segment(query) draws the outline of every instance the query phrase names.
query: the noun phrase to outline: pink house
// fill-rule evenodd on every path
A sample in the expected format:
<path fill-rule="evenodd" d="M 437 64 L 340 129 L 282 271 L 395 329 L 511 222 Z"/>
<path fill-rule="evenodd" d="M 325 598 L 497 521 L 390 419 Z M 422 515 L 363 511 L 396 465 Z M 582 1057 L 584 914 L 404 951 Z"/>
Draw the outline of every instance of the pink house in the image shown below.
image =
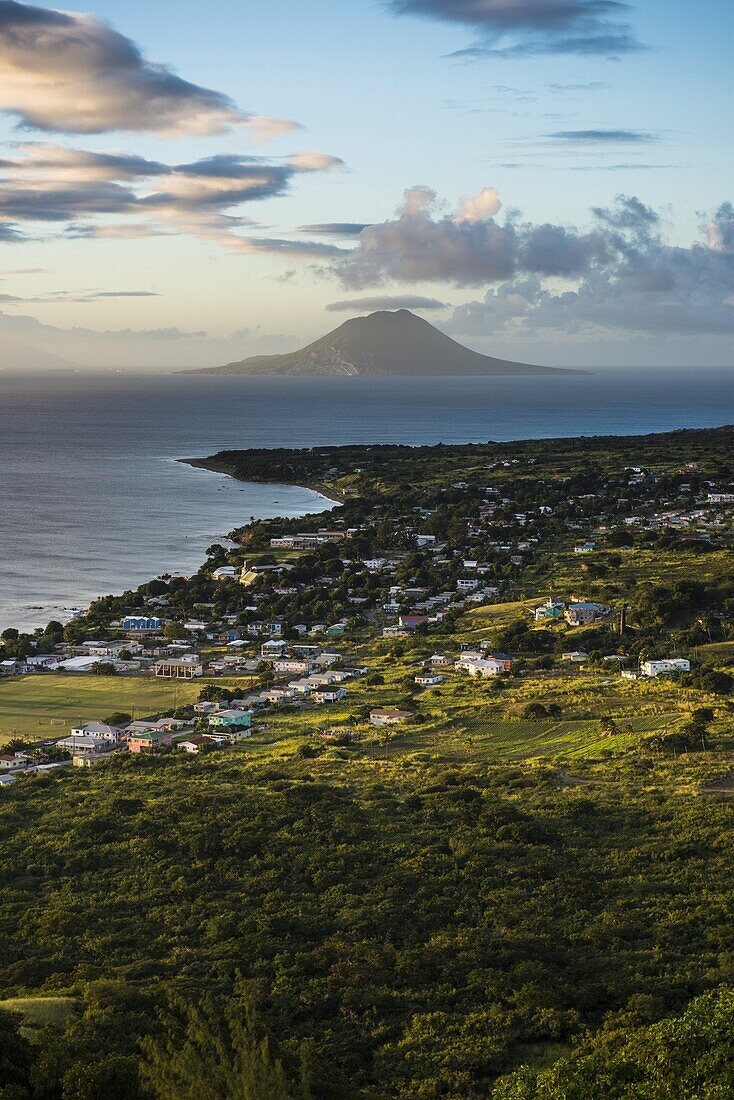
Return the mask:
<path fill-rule="evenodd" d="M 131 734 L 128 739 L 128 750 L 132 753 L 154 753 L 163 747 L 170 747 L 173 742 L 173 733 L 169 730 L 148 729 L 148 730 Z"/>

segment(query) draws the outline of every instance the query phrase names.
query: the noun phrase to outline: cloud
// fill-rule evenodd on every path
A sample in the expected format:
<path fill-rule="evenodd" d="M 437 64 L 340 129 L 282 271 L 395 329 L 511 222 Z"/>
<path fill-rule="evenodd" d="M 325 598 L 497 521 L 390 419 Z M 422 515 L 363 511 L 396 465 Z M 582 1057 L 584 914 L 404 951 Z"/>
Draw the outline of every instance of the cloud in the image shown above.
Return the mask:
<path fill-rule="evenodd" d="M 414 187 L 407 191 L 395 220 L 369 226 L 360 234 L 356 248 L 337 265 L 343 286 L 358 288 L 381 285 L 390 280 L 401 282 L 449 282 L 459 286 L 476 286 L 512 278 L 519 271 L 555 276 L 570 276 L 583 272 L 593 260 L 603 257 L 607 245 L 600 232 L 582 233 L 570 228 L 522 223 L 513 216 L 501 224 L 493 216 L 501 207 L 497 191 L 487 187 L 476 197 L 462 200 L 456 213 L 438 215 L 438 197 L 429 187 Z"/>
<path fill-rule="evenodd" d="M 143 290 L 103 291 L 94 290 L 92 291 L 56 291 L 33 296 L 19 296 L 8 294 L 0 294 L 0 302 L 8 304 L 62 304 L 66 303 L 79 304 L 87 304 L 107 299 L 126 298 L 137 298 L 158 297 L 157 293 Z"/>
<path fill-rule="evenodd" d="M 27 267 L 23 268 L 7 269 L 0 272 L 0 278 L 11 276 L 15 276 L 35 274 L 48 274 L 48 269 L 37 267 Z"/>
<path fill-rule="evenodd" d="M 686 247 L 669 243 L 664 239 L 659 215 L 635 197 L 620 197 L 613 208 L 592 211 L 606 240 L 606 260 L 591 264 L 572 289 L 560 290 L 538 278 L 519 277 L 488 290 L 482 299 L 459 306 L 445 328 L 456 335 L 512 333 L 519 335 L 534 333 L 594 336 L 616 333 L 656 334 L 659 338 L 734 335 L 734 206 L 725 201 L 702 228 L 705 238 Z"/>
<path fill-rule="evenodd" d="M 118 152 L 92 152 L 47 144 L 18 145 L 15 154 L 0 161 L 0 234 L 4 225 L 8 239 L 17 239 L 19 223 L 65 223 L 65 234 L 71 237 L 129 239 L 183 232 L 238 252 L 271 252 L 324 258 L 340 254 L 339 248 L 321 241 L 290 241 L 261 237 L 245 237 L 239 232 L 253 224 L 237 210 L 244 204 L 283 196 L 297 177 L 344 167 L 339 157 L 309 152 L 278 160 L 237 154 L 220 154 L 185 163 L 172 165 Z"/>
<path fill-rule="evenodd" d="M 608 90 L 614 87 L 612 83 L 601 81 L 591 81 L 593 82 L 571 83 L 565 83 L 553 82 L 548 85 L 548 89 L 552 91 L 562 93 L 582 91 L 584 92 L 602 90 Z"/>
<path fill-rule="evenodd" d="M 305 233 L 343 238 L 358 236 L 370 223 L 333 222 L 331 223 L 320 223 L 300 226 L 300 231 Z"/>
<path fill-rule="evenodd" d="M 480 37 L 477 42 L 453 55 L 469 58 L 510 57 L 524 57 L 555 53 L 616 57 L 641 48 L 626 21 L 629 5 L 618 0 L 389 0 L 388 8 L 398 15 L 413 15 L 466 26 Z"/>
<path fill-rule="evenodd" d="M 495 188 L 487 187 L 474 197 L 466 198 L 461 201 L 456 217 L 458 221 L 469 222 L 475 222 L 482 221 L 498 213 L 502 205 L 500 201 L 498 192 Z"/>
<path fill-rule="evenodd" d="M 294 335 L 264 332 L 257 326 L 220 336 L 201 330 L 187 330 L 176 327 L 141 329 L 130 328 L 98 330 L 82 326 L 64 327 L 42 323 L 29 314 L 13 315 L 0 309 L 0 342 L 4 338 L 22 342 L 41 350 L 93 368 L 104 366 L 127 368 L 133 362 L 140 368 L 150 366 L 160 369 L 213 365 L 255 354 L 266 354 L 289 350 L 298 343 Z"/>
<path fill-rule="evenodd" d="M 629 129 L 583 129 L 551 132 L 548 137 L 555 140 L 572 143 L 595 144 L 650 144 L 659 140 L 659 136 L 651 132 Z"/>
<path fill-rule="evenodd" d="M 721 204 L 711 220 L 702 227 L 706 236 L 708 247 L 717 252 L 724 253 L 734 253 L 734 206 L 728 201 Z"/>
<path fill-rule="evenodd" d="M 312 151 L 306 151 L 291 155 L 288 159 L 288 163 L 294 168 L 299 171 L 325 171 L 345 168 L 344 161 L 337 157 Z"/>
<path fill-rule="evenodd" d="M 734 334 L 734 204 L 725 201 L 701 226 L 701 238 L 687 246 L 667 241 L 661 214 L 636 196 L 619 195 L 610 207 L 593 207 L 586 228 L 524 220 L 518 211 L 510 211 L 501 222 L 492 212 L 502 206 L 495 192 L 491 202 L 485 191 L 448 212 L 430 187 L 411 188 L 393 220 L 365 228 L 352 252 L 338 258 L 332 266 L 344 286 L 359 288 L 397 284 L 439 283 L 459 287 L 483 287 L 483 297 L 457 307 L 445 328 L 453 334 L 478 338 L 503 332 L 516 336 L 538 333 L 607 335 L 612 332 L 694 336 Z M 382 297 L 334 302 L 329 309 L 381 308 L 377 302 L 405 308 L 405 298 Z"/>
<path fill-rule="evenodd" d="M 423 311 L 447 309 L 447 303 L 434 298 L 424 297 L 416 295 L 385 295 L 342 300 L 333 302 L 326 305 L 325 310 L 333 312 L 343 311 L 358 312 L 407 309 Z"/>
<path fill-rule="evenodd" d="M 151 132 L 170 137 L 186 134 L 222 134 L 239 125 L 249 125 L 254 138 L 262 141 L 297 128 L 296 123 L 241 111 L 225 94 L 185 81 L 165 65 L 147 60 L 135 43 L 92 15 L 62 11 L 5 0 L 0 0 L 0 109 L 18 117 L 21 126 L 42 131 L 93 134 L 111 131 Z"/>

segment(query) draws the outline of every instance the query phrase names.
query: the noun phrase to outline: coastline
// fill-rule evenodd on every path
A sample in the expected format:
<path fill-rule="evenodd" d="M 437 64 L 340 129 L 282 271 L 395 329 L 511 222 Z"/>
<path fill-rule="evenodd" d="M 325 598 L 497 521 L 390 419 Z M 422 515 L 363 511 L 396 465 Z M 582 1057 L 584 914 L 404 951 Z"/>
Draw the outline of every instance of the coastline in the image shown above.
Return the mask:
<path fill-rule="evenodd" d="M 0 629 L 14 628 L 26 633 L 45 626 L 49 621 L 56 620 L 65 625 L 87 614 L 90 606 L 104 595 L 120 595 L 122 591 L 160 576 L 189 576 L 197 571 L 205 559 L 203 548 L 209 542 L 203 541 L 201 554 L 188 567 L 185 563 L 169 565 L 171 558 L 160 557 L 145 574 L 120 582 L 116 588 L 114 581 L 110 584 L 98 577 L 96 586 L 87 590 L 52 595 L 41 598 L 29 596 L 27 605 L 8 608 L 8 613 L 1 616 Z M 300 489 L 317 494 L 323 499 L 323 509 L 316 500 L 298 515 L 314 515 L 343 503 L 336 495 L 317 485 L 302 485 L 287 482 L 283 479 L 274 480 L 247 478 L 251 484 L 282 486 L 286 489 Z M 226 467 L 200 459 L 184 459 L 172 457 L 166 460 L 226 476 L 241 484 L 245 483 Z M 232 529 L 240 525 L 235 512 L 221 529 L 228 533 L 217 535 L 215 526 L 207 536 L 208 541 L 227 538 Z"/>
<path fill-rule="evenodd" d="M 284 482 L 281 478 L 275 479 L 249 477 L 245 479 L 254 483 L 278 485 L 287 484 L 292 487 L 304 489 L 315 493 L 336 505 L 343 505 L 347 498 L 332 488 L 318 482 Z M 225 463 L 219 463 L 206 458 L 179 458 L 177 462 L 199 469 L 214 473 L 224 474 L 239 482 L 244 480 L 238 476 L 233 467 Z"/>

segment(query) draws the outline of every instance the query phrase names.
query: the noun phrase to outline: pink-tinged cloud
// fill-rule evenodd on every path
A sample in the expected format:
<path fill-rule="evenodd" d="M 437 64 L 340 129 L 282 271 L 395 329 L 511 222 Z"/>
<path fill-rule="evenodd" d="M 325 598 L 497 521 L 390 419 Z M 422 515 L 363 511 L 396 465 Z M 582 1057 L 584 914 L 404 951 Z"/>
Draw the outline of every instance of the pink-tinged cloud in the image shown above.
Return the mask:
<path fill-rule="evenodd" d="M 163 64 L 146 59 L 134 42 L 90 14 L 61 11 L 5 0 L 0 0 L 0 109 L 18 117 L 21 126 L 42 131 L 91 134 L 115 131 L 151 132 L 172 138 L 185 134 L 223 134 L 240 125 L 250 126 L 255 140 L 266 140 L 297 128 L 299 124 L 242 111 L 225 94 L 187 82 Z"/>
<path fill-rule="evenodd" d="M 0 236 L 8 241 L 20 239 L 17 226 L 31 223 L 65 223 L 64 232 L 73 237 L 129 239 L 175 233 L 191 235 L 241 253 L 272 253 L 325 258 L 339 255 L 341 250 L 325 242 L 242 236 L 241 232 L 254 224 L 238 210 L 243 204 L 283 196 L 299 176 L 342 168 L 344 163 L 334 156 L 318 153 L 298 154 L 284 160 L 224 153 L 188 163 L 172 165 L 117 151 L 95 152 L 32 142 L 15 148 L 13 155 L 0 160 Z"/>

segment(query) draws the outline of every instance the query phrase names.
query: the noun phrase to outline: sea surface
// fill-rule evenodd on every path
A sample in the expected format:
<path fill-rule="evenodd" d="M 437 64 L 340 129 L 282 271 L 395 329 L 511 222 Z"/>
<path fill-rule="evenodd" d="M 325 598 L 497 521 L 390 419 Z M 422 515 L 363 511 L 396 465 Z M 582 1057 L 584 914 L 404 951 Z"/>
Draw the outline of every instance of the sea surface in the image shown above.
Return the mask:
<path fill-rule="evenodd" d="M 664 371 L 603 370 L 592 375 L 535 378 L 393 379 L 294 379 L 61 372 L 28 375 L 0 372 L 0 628 L 42 626 L 53 617 L 63 621 L 97 595 L 121 591 L 163 572 L 191 572 L 199 566 L 206 547 L 252 517 L 299 516 L 331 505 L 309 490 L 292 486 L 244 484 L 176 462 L 181 457 L 203 457 L 221 449 L 396 442 L 412 445 L 604 434 L 631 434 L 734 423 L 734 369 L 673 370 Z"/>

